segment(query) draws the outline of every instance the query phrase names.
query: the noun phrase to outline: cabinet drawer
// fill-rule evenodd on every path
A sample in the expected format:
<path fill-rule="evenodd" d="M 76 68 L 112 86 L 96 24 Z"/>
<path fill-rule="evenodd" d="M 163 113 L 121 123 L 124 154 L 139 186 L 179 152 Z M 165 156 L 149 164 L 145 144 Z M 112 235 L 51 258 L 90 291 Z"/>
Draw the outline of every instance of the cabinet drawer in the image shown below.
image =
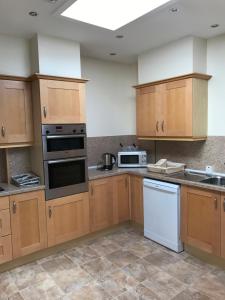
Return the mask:
<path fill-rule="evenodd" d="M 4 209 L 9 209 L 9 197 L 0 197 L 0 211 Z"/>
<path fill-rule="evenodd" d="M 1 237 L 0 238 L 0 264 L 7 262 L 11 260 L 12 260 L 12 248 L 11 235 L 7 235 L 9 236 Z"/>
<path fill-rule="evenodd" d="M 0 211 L 0 236 L 5 236 L 11 234 L 10 218 L 10 214 L 9 209 L 4 210 Z"/>

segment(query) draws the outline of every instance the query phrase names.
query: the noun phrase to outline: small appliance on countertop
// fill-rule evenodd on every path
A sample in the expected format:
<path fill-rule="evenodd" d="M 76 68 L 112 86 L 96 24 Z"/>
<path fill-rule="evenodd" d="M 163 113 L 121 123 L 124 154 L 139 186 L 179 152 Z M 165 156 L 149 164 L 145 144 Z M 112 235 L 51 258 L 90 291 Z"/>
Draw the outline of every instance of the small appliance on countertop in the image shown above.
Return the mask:
<path fill-rule="evenodd" d="M 110 153 L 104 153 L 102 156 L 102 158 L 101 167 L 98 169 L 103 170 L 112 170 L 114 165 L 115 165 L 116 161 L 116 156 L 114 154 Z"/>
<path fill-rule="evenodd" d="M 124 147 L 121 143 L 120 145 L 122 149 L 118 153 L 118 167 L 121 168 L 132 168 L 147 167 L 147 152 L 143 150 L 139 150 L 137 146 L 134 144 L 131 146 Z"/>

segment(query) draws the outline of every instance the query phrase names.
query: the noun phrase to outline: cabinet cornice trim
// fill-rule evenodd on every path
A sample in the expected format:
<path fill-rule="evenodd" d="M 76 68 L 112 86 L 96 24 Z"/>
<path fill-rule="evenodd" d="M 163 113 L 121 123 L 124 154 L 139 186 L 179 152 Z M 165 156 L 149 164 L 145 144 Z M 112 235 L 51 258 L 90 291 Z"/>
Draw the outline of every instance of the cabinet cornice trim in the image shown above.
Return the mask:
<path fill-rule="evenodd" d="M 28 77 L 29 81 L 33 81 L 39 79 L 52 80 L 61 81 L 72 82 L 81 83 L 85 83 L 89 81 L 90 80 L 80 78 L 66 77 L 57 76 L 41 74 L 40 73 L 36 73 L 32 75 L 29 78 Z"/>
<path fill-rule="evenodd" d="M 133 86 L 134 88 L 139 89 L 145 87 L 157 85 L 165 83 L 172 82 L 178 80 L 180 80 L 192 78 L 205 80 L 209 80 L 213 77 L 210 75 L 198 73 L 190 73 L 185 75 L 174 77 L 165 79 L 152 82 L 146 83 L 141 84 Z"/>
<path fill-rule="evenodd" d="M 27 77 L 17 76 L 12 75 L 8 75 L 0 74 L 0 80 L 4 80 L 17 81 L 29 81 Z"/>

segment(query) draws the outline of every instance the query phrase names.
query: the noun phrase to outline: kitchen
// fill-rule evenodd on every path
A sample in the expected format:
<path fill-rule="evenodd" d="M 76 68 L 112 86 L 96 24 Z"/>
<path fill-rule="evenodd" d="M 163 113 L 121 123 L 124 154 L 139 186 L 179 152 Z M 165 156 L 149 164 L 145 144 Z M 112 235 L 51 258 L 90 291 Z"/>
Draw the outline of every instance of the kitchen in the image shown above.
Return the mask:
<path fill-rule="evenodd" d="M 199 7 L 194 1 L 172 1 L 114 32 L 56 15 L 67 1 L 42 1 L 38 4 L 23 0 L 13 12 L 7 4 L 0 4 L 0 116 L 1 124 L 0 147 L 0 210 L 0 298 L 7 299 L 61 299 L 225 299 L 224 281 L 225 233 L 224 192 L 223 179 L 210 179 L 225 175 L 224 147 L 225 125 L 223 119 L 225 27 L 223 13 L 224 4 L 219 1 L 200 1 Z M 118 168 L 118 152 L 121 162 L 142 164 L 130 149 L 147 151 L 147 164 L 154 164 L 161 159 L 186 164 L 186 173 L 165 174 L 150 172 L 145 168 L 128 168 L 122 165 Z M 149 196 L 151 192 L 146 193 L 144 179 L 151 180 L 178 187 L 176 197 L 168 195 L 171 205 L 164 202 L 164 196 Z M 174 233 L 179 250 L 175 250 L 147 233 L 147 228 L 153 225 L 155 232 L 160 229 L 163 234 Z M 30 180 L 40 180 L 39 184 L 19 187 L 12 184 L 12 180 L 23 180 L 18 175 L 27 173 L 35 174 Z M 138 153 L 145 166 L 145 153 Z M 95 170 L 105 166 L 111 170 Z M 157 198 L 158 211 L 155 204 L 150 203 Z M 112 153 L 116 158 L 111 157 L 103 153 Z M 209 179 L 213 182 L 201 182 Z"/>

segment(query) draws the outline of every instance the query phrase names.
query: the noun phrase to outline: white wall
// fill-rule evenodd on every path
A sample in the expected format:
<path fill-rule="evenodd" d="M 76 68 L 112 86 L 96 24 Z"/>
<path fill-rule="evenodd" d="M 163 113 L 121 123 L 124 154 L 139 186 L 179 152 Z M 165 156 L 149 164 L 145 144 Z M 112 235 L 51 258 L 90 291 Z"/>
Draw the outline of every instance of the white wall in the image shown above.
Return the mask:
<path fill-rule="evenodd" d="M 209 122 L 208 127 L 208 131 L 209 135 L 214 136 L 225 136 L 225 34 L 217 37 L 209 39 L 207 42 L 207 73 L 213 76 L 209 83 L 209 113 L 208 120 Z"/>
<path fill-rule="evenodd" d="M 42 74 L 46 74 L 58 76 L 76 77 L 79 78 L 81 77 L 80 50 L 80 44 L 76 42 L 68 40 L 62 39 L 41 35 L 37 35 L 38 44 L 39 68 L 38 72 Z"/>
<path fill-rule="evenodd" d="M 26 76 L 30 75 L 31 70 L 30 61 L 30 45 L 29 41 L 24 39 L 10 36 L 2 35 L 0 35 L 0 74 L 20 76 Z"/>
<path fill-rule="evenodd" d="M 89 137 L 98 136 L 103 136 L 126 135 L 135 134 L 136 130 L 135 126 L 135 90 L 131 87 L 137 83 L 137 69 L 136 65 L 130 65 L 108 62 L 84 57 L 81 61 L 82 63 L 82 77 L 90 79 L 86 87 L 87 115 L 87 133 Z"/>
<path fill-rule="evenodd" d="M 185 74 L 196 72 L 206 72 L 206 41 L 195 37 L 188 37 L 175 41 L 158 48 L 153 49 L 142 54 L 138 58 L 138 79 L 139 83 L 144 83 L 168 78 L 178 76 Z"/>

